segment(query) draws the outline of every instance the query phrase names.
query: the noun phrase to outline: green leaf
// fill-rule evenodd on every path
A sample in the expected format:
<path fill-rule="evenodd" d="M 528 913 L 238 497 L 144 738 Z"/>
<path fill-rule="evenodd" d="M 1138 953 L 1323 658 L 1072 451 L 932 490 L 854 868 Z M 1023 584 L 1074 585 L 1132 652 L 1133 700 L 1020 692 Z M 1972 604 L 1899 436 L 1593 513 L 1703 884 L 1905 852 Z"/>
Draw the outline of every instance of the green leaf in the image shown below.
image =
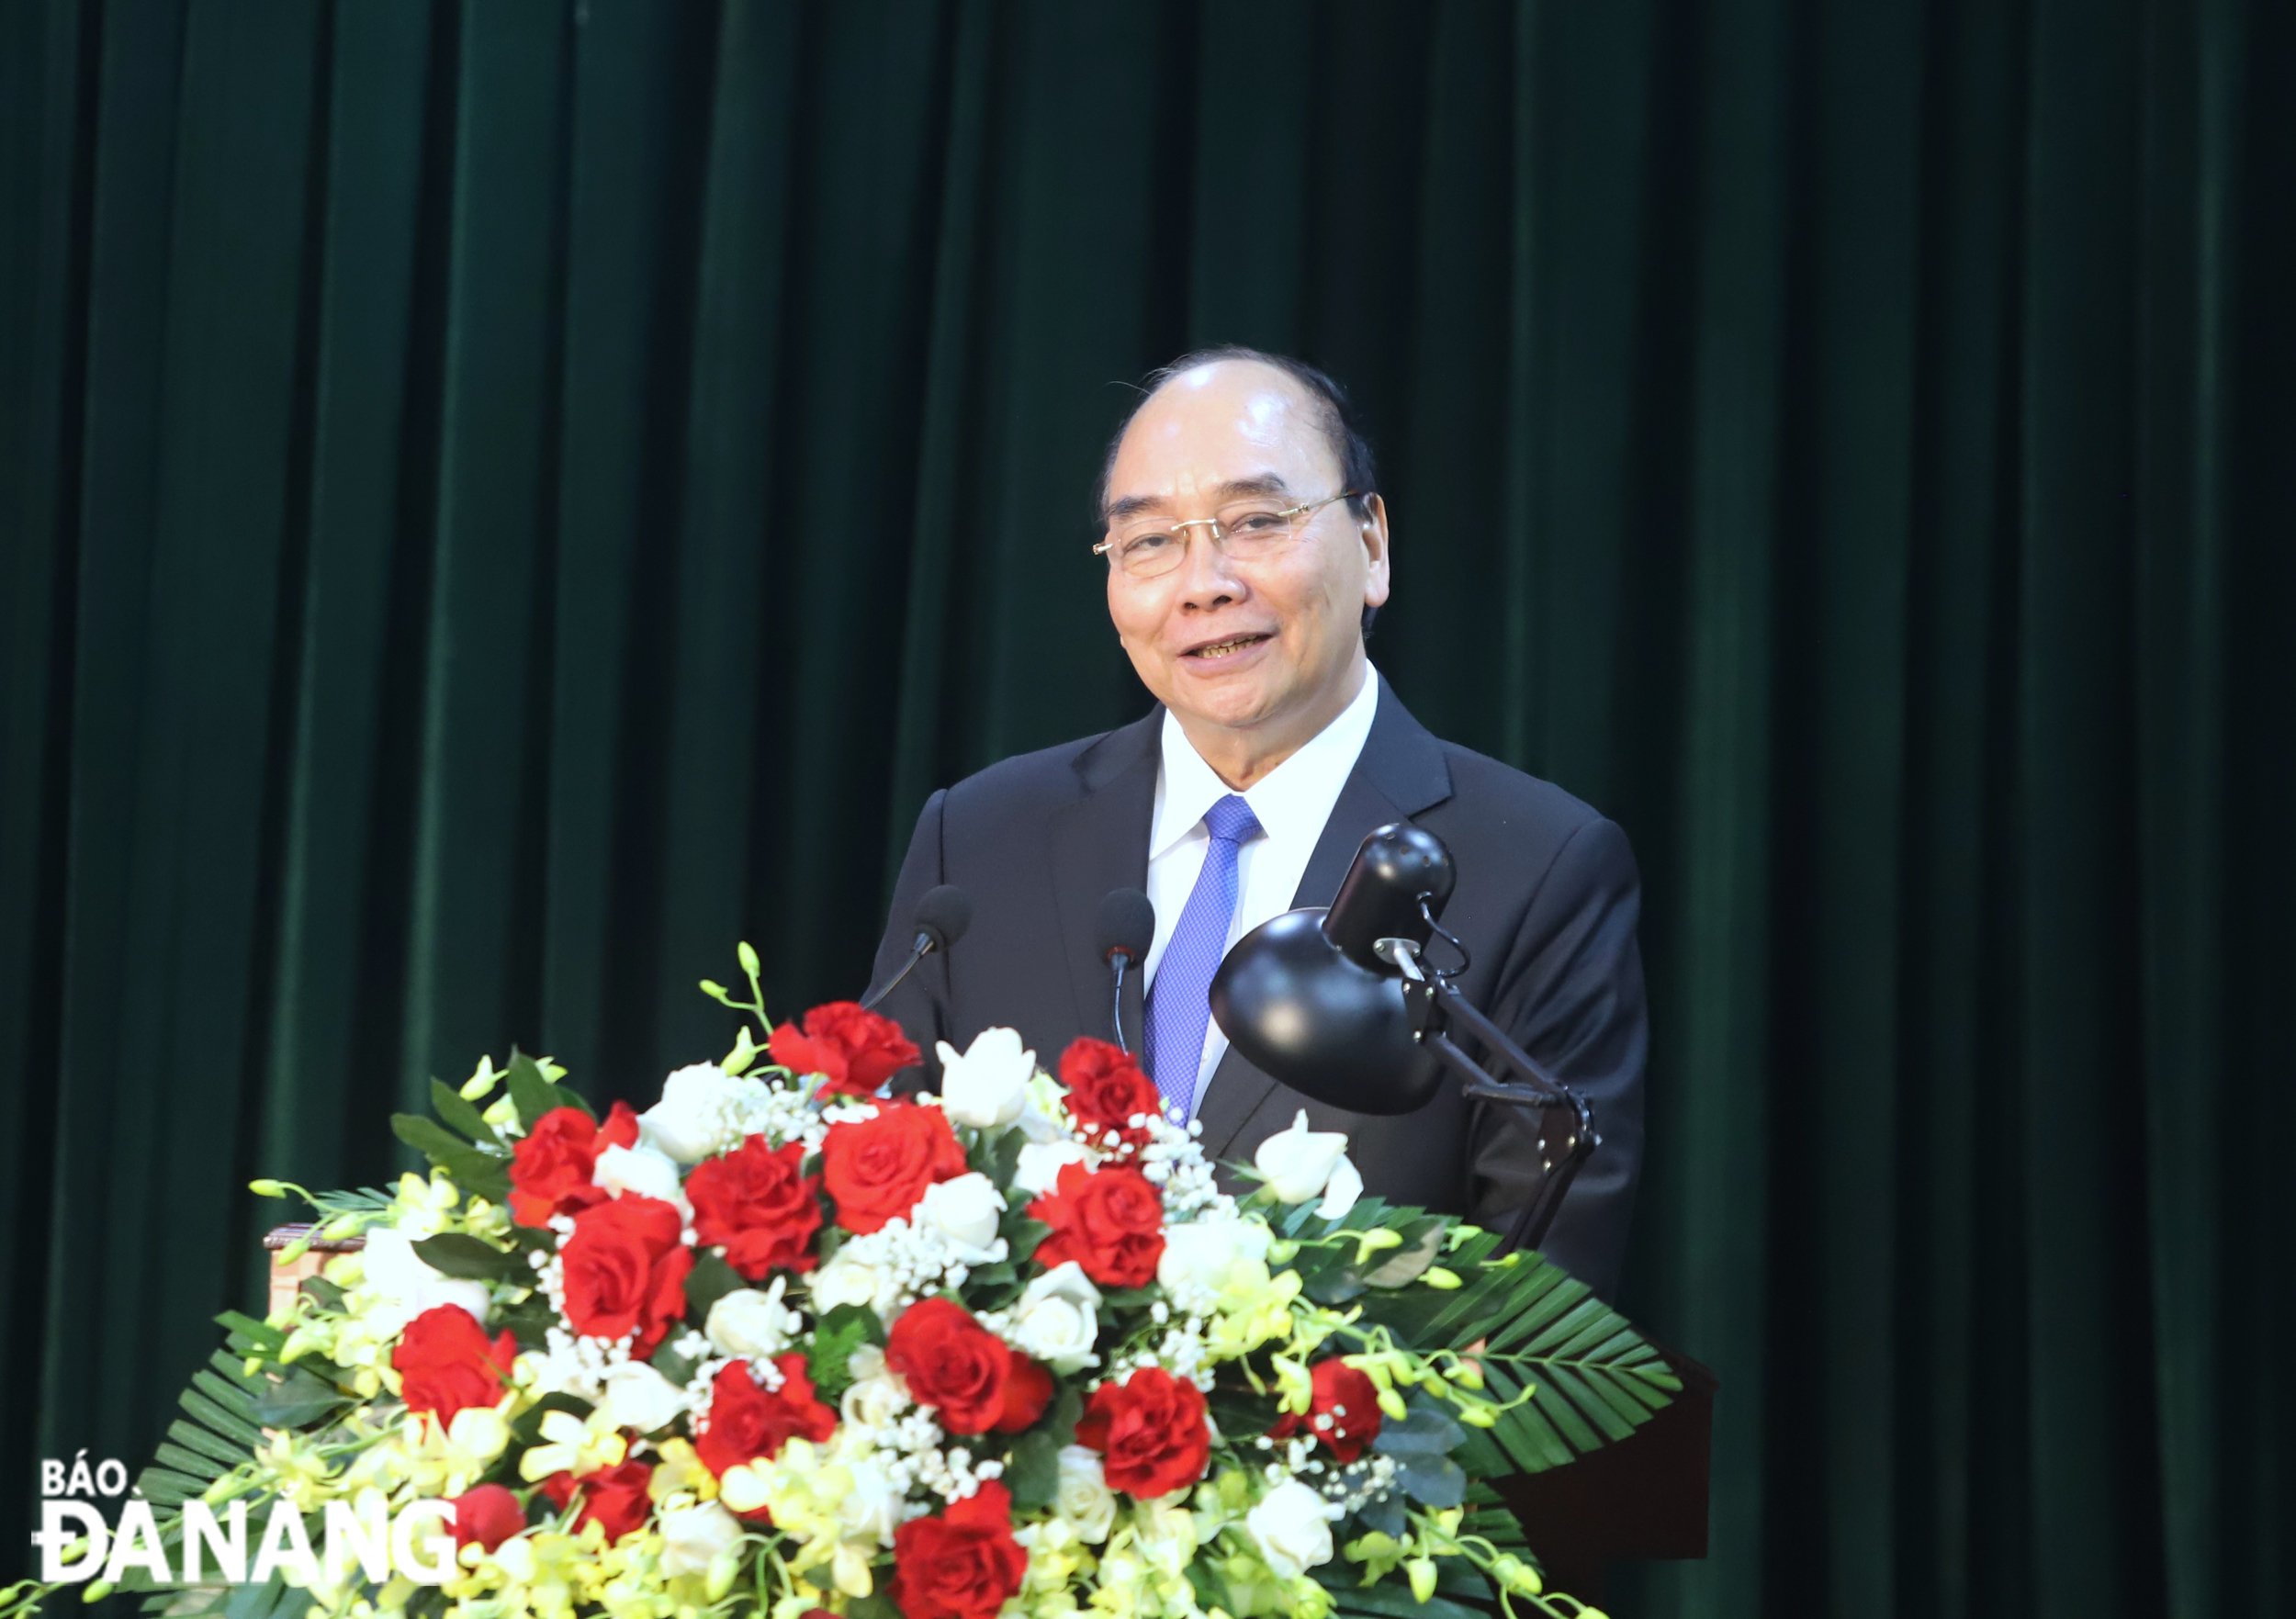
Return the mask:
<path fill-rule="evenodd" d="M 431 1082 L 431 1093 L 434 1110 L 446 1125 L 459 1131 L 475 1143 L 494 1143 L 498 1138 L 493 1129 L 486 1123 L 478 1107 L 460 1095 L 458 1091 L 434 1077 Z"/>
<path fill-rule="evenodd" d="M 1440 1510 L 1463 1504 L 1468 1479 L 1463 1468 L 1446 1457 L 1413 1456 L 1402 1459 L 1396 1478 L 1407 1493 L 1425 1506 Z"/>
<path fill-rule="evenodd" d="M 267 1429 L 302 1429 L 314 1424 L 349 1403 L 349 1398 L 324 1380 L 303 1369 L 295 1367 L 255 1398 L 253 1407 L 255 1421 Z"/>
<path fill-rule="evenodd" d="M 478 1237 L 448 1231 L 411 1244 L 415 1256 L 449 1277 L 484 1281 L 517 1279 L 530 1280 L 534 1273 L 523 1250 L 504 1250 Z"/>
<path fill-rule="evenodd" d="M 523 1128 L 531 1132 L 536 1121 L 548 1112 L 567 1104 L 562 1092 L 545 1076 L 534 1060 L 514 1049 L 505 1072 L 509 1094 Z"/>
<path fill-rule="evenodd" d="M 665 1345 L 657 1351 L 647 1363 L 658 1373 L 671 1384 L 682 1387 L 692 1379 L 696 1363 L 688 1356 Z"/>
<path fill-rule="evenodd" d="M 1038 1511 L 1051 1506 L 1056 1497 L 1058 1478 L 1058 1456 L 1063 1445 L 1057 1434 L 1041 1426 L 1021 1435 L 1012 1447 L 1002 1480 L 1012 1492 L 1014 1509 L 1020 1512 Z"/>
<path fill-rule="evenodd" d="M 696 1249 L 694 1266 L 687 1277 L 684 1288 L 688 1318 L 698 1324 L 705 1322 L 712 1308 L 727 1294 L 750 1285 L 721 1254 L 703 1249 Z"/>
<path fill-rule="evenodd" d="M 1407 1417 L 1401 1421 L 1385 1421 L 1372 1444 L 1375 1451 L 1401 1458 L 1409 1456 L 1441 1456 L 1449 1455 L 1464 1442 L 1467 1431 L 1434 1401 L 1414 1393 L 1407 1398 Z"/>
<path fill-rule="evenodd" d="M 883 1330 L 873 1310 L 864 1305 L 849 1303 L 837 1306 L 821 1318 L 808 1347 L 808 1373 L 821 1402 L 834 1406 L 853 1380 L 849 1363 L 853 1353 L 864 1344 L 884 1343 Z"/>

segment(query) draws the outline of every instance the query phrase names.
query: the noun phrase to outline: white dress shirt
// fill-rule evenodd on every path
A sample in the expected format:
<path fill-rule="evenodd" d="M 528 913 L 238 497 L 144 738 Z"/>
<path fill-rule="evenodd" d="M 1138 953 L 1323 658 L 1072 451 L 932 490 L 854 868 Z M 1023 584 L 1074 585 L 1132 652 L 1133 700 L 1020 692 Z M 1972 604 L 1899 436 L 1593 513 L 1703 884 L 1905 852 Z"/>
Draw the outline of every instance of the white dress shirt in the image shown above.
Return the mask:
<path fill-rule="evenodd" d="M 1289 909 L 1330 814 L 1367 739 L 1377 705 L 1379 679 L 1367 664 L 1361 688 L 1345 710 L 1297 751 L 1242 794 L 1265 834 L 1239 845 L 1238 902 L 1223 950 L 1253 928 Z M 1155 933 L 1143 966 L 1143 988 L 1152 989 L 1158 966 L 1203 866 L 1210 839 L 1202 819 L 1214 804 L 1232 792 L 1190 744 L 1175 715 L 1167 709 L 1161 729 L 1161 760 L 1151 827 L 1146 890 L 1155 914 Z M 1210 1021 L 1200 1062 L 1194 1105 L 1200 1110 L 1208 1082 L 1230 1042 L 1216 1021 Z"/>

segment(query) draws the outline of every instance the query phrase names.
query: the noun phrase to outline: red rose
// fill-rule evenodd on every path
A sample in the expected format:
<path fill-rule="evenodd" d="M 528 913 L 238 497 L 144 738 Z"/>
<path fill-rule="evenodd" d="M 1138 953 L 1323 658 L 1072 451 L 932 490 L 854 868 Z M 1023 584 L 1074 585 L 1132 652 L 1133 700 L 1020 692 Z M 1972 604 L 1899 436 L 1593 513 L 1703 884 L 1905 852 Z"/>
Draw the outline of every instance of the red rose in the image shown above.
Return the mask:
<path fill-rule="evenodd" d="M 631 1147 L 639 1134 L 636 1117 L 625 1103 L 616 1102 L 602 1128 L 579 1108 L 565 1106 L 545 1112 L 515 1146 L 509 1175 L 512 1185 L 508 1202 L 516 1224 L 543 1228 L 555 1214 L 571 1214 L 606 1199 L 609 1194 L 592 1184 L 596 1160 L 606 1145 Z"/>
<path fill-rule="evenodd" d="M 693 1265 L 693 1253 L 682 1242 L 679 1210 L 667 1201 L 628 1194 L 577 1213 L 573 1231 L 561 1246 L 566 1318 L 577 1333 L 613 1341 L 636 1332 L 631 1354 L 639 1359 L 649 1355 L 686 1310 L 684 1282 Z"/>
<path fill-rule="evenodd" d="M 825 1077 L 825 1091 L 863 1096 L 873 1095 L 892 1074 L 920 1061 L 919 1050 L 893 1020 L 850 1002 L 832 1002 L 805 1013 L 798 1024 L 783 1023 L 774 1029 L 769 1040 L 769 1052 L 776 1063 L 796 1074 L 819 1074 Z"/>
<path fill-rule="evenodd" d="M 695 1454 L 713 1474 L 721 1478 L 733 1467 L 776 1456 L 790 1438 L 800 1437 L 817 1444 L 832 1437 L 837 1413 L 816 1399 L 803 1354 L 790 1353 L 773 1358 L 782 1377 L 781 1388 L 770 1391 L 760 1387 L 745 1360 L 733 1362 L 715 1374 L 709 1410 L 696 1428 Z M 761 1521 L 763 1508 L 744 1516 Z"/>
<path fill-rule="evenodd" d="M 1197 1483 L 1205 1474 L 1210 1452 L 1205 1398 L 1194 1384 L 1153 1366 L 1134 1370 L 1121 1384 L 1104 1383 L 1093 1391 L 1074 1433 L 1078 1443 L 1101 1453 L 1106 1483 L 1141 1499 L 1154 1499 Z"/>
<path fill-rule="evenodd" d="M 929 1186 L 966 1173 L 966 1161 L 945 1117 L 938 1107 L 905 1103 L 881 1103 L 875 1118 L 830 1126 L 822 1144 L 822 1179 L 835 1204 L 837 1223 L 849 1231 L 864 1234 L 881 1230 L 890 1220 L 908 1216 Z"/>
<path fill-rule="evenodd" d="M 911 1520 L 896 1529 L 891 1596 L 906 1619 L 987 1619 L 1019 1591 L 1028 1559 L 1011 1535 L 1009 1493 L 1000 1482 L 982 1482 L 974 1494 L 951 1504 L 941 1515 Z"/>
<path fill-rule="evenodd" d="M 1118 1164 L 1094 1169 L 1073 1164 L 1062 1166 L 1052 1192 L 1030 1201 L 1025 1212 L 1052 1228 L 1035 1251 L 1035 1263 L 1049 1270 L 1066 1261 L 1075 1260 L 1092 1280 L 1112 1287 L 1138 1287 L 1154 1280 L 1164 1248 L 1162 1200 L 1157 1188 L 1139 1170 Z"/>
<path fill-rule="evenodd" d="M 561 1471 L 543 1480 L 543 1492 L 561 1510 L 580 1493 L 583 1508 L 574 1523 L 576 1528 L 591 1522 L 600 1525 L 609 1545 L 646 1523 L 652 1510 L 648 1491 L 652 1469 L 651 1465 L 633 1459 L 609 1469 L 602 1469 L 577 1478 Z"/>
<path fill-rule="evenodd" d="M 1060 1079 L 1069 1093 L 1069 1111 L 1097 1142 L 1112 1130 L 1126 1145 L 1143 1145 L 1149 1133 L 1145 1127 L 1133 1127 L 1129 1121 L 1137 1115 L 1157 1116 L 1163 1103 L 1154 1084 L 1122 1049 L 1109 1042 L 1081 1036 L 1064 1051 L 1059 1063 Z"/>
<path fill-rule="evenodd" d="M 476 1544 L 490 1553 L 527 1525 L 526 1511 L 514 1492 L 503 1485 L 485 1483 L 445 1501 L 451 1512 L 451 1529 L 457 1547 Z"/>
<path fill-rule="evenodd" d="M 1381 1416 L 1376 1386 L 1367 1374 L 1335 1356 L 1316 1362 L 1311 1368 L 1311 1406 L 1309 1413 L 1288 1412 L 1268 1431 L 1272 1438 L 1287 1438 L 1305 1429 L 1330 1447 L 1342 1463 L 1353 1463 L 1380 1431 Z"/>
<path fill-rule="evenodd" d="M 1047 1368 L 1015 1350 L 1007 1375 L 1002 1408 L 994 1425 L 995 1431 L 1005 1433 L 1017 1433 L 1036 1422 L 1050 1403 L 1055 1388 Z"/>
<path fill-rule="evenodd" d="M 820 1177 L 800 1175 L 805 1149 L 799 1141 L 774 1150 L 763 1135 L 751 1135 L 731 1152 L 695 1166 L 685 1183 L 700 1242 L 725 1248 L 727 1262 L 748 1280 L 760 1280 L 771 1269 L 810 1270 L 817 1263 L 810 1245 L 823 1220 L 816 1197 Z"/>
<path fill-rule="evenodd" d="M 944 1299 L 929 1299 L 912 1305 L 893 1323 L 885 1348 L 886 1366 L 901 1377 L 913 1400 L 937 1411 L 941 1425 L 951 1433 L 1015 1433 L 1035 1422 L 1052 1398 L 1052 1382 L 1045 1370 L 985 1329 L 962 1306 Z"/>
<path fill-rule="evenodd" d="M 400 1374 L 402 1396 L 410 1411 L 433 1413 L 443 1428 L 463 1409 L 498 1405 L 506 1391 L 506 1377 L 517 1352 L 513 1335 L 506 1331 L 490 1342 L 482 1327 L 464 1308 L 444 1304 L 422 1312 L 409 1323 L 392 1355 L 392 1366 Z"/>

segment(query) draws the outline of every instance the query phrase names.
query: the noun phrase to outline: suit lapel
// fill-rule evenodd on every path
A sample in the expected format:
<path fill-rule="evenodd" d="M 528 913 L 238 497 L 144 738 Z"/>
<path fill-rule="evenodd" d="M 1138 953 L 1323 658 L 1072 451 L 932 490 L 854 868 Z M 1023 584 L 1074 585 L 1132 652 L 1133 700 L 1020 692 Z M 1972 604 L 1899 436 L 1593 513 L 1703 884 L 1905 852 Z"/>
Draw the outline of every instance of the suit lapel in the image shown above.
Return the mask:
<path fill-rule="evenodd" d="M 1109 1037 L 1109 971 L 1099 956 L 1097 932 L 1100 904 L 1112 889 L 1144 888 L 1159 754 L 1157 745 L 1161 707 L 1139 721 L 1109 734 L 1077 759 L 1082 794 L 1052 816 L 1048 854 L 1063 948 L 1075 1000 L 1076 1028 L 1101 1039 Z M 1127 1012 L 1135 1016 L 1140 997 L 1130 983 L 1126 991 Z M 1039 1053 L 1050 1064 L 1059 1052 Z"/>
<path fill-rule="evenodd" d="M 1294 908 L 1329 906 L 1364 838 L 1379 826 L 1416 815 L 1450 796 L 1449 771 L 1436 739 L 1408 713 L 1382 678 L 1373 725 L 1318 839 L 1291 903 Z M 1215 1160 L 1227 1154 L 1245 1125 L 1277 1086 L 1277 1082 L 1249 1062 L 1231 1044 L 1216 1065 L 1199 1113 L 1205 1153 Z"/>

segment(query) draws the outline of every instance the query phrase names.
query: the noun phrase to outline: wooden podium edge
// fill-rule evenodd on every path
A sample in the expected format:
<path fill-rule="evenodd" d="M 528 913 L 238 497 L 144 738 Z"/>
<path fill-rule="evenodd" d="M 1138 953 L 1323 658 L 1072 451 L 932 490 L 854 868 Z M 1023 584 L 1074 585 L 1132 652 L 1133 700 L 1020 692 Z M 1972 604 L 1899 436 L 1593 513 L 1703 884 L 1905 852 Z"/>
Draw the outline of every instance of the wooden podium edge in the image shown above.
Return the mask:
<path fill-rule="evenodd" d="M 314 1238 L 312 1223 L 287 1223 L 268 1231 L 263 1240 L 264 1248 L 272 1256 L 265 1314 L 274 1317 L 289 1305 L 308 1279 L 318 1275 L 327 1259 L 341 1254 L 361 1252 L 366 1245 L 362 1237 Z M 283 1257 L 283 1251 L 309 1239 L 309 1247 L 292 1258 Z"/>

